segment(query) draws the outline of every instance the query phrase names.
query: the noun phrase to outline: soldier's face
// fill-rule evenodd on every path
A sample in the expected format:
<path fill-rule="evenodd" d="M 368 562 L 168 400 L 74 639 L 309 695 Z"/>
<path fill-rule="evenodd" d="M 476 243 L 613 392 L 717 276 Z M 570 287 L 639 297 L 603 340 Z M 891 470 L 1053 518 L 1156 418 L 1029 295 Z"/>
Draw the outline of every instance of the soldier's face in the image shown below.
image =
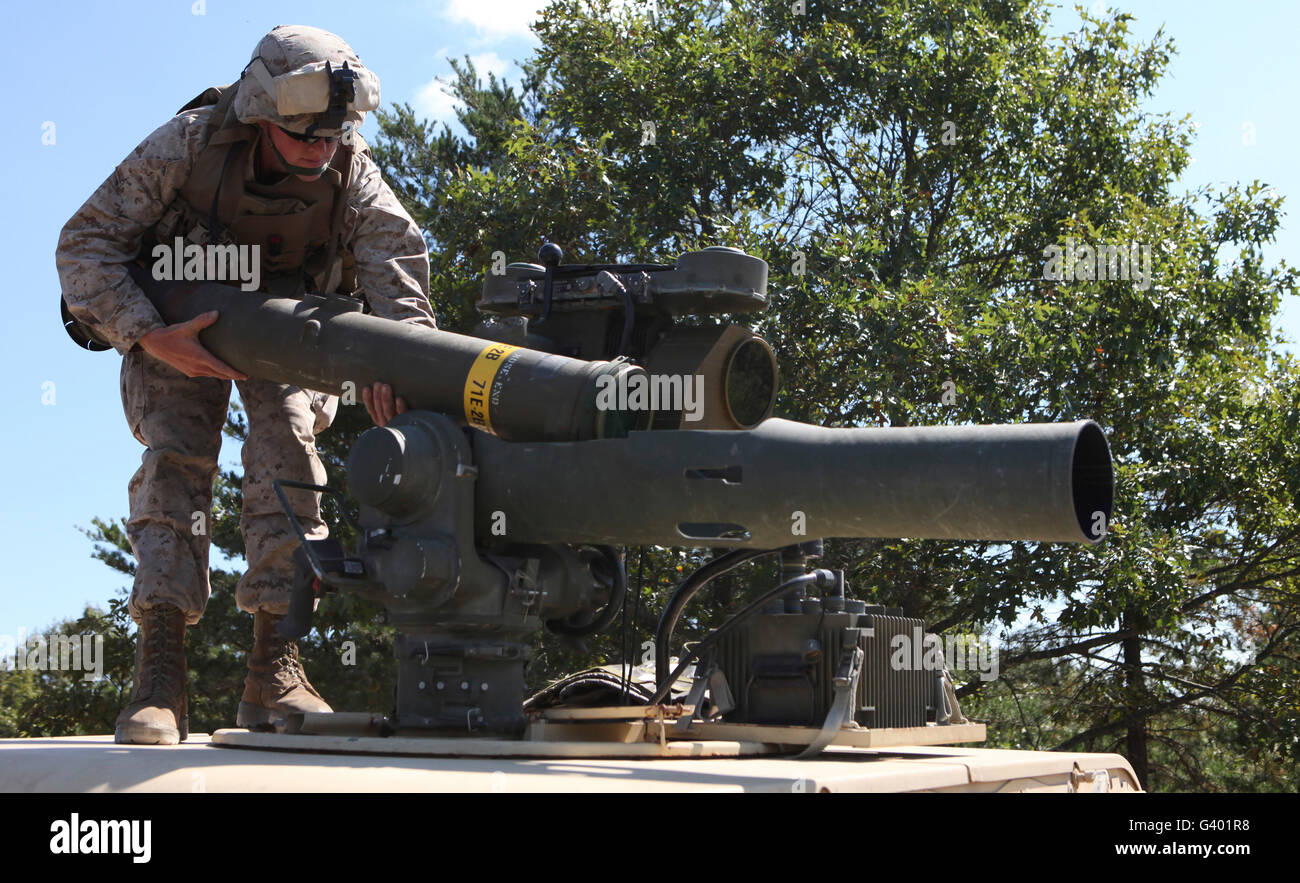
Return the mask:
<path fill-rule="evenodd" d="M 325 165 L 331 161 L 338 147 L 338 139 L 320 139 L 311 144 L 293 137 L 277 126 L 265 122 L 261 122 L 264 137 L 273 139 L 276 148 L 289 164 L 306 167 L 319 167 Z M 267 159 L 272 171 L 279 173 L 287 171 L 274 152 L 266 152 L 270 155 Z M 321 175 L 296 175 L 302 180 L 314 180 Z"/>

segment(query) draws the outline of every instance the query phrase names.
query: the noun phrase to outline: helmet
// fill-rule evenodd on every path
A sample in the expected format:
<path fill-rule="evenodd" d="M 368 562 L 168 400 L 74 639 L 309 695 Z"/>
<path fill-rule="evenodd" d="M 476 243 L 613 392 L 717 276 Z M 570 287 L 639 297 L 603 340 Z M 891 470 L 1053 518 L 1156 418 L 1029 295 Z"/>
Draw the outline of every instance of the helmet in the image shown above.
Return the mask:
<path fill-rule="evenodd" d="M 327 137 L 341 137 L 347 143 L 363 121 L 366 112 L 377 108 L 379 100 L 379 78 L 363 66 L 359 58 L 345 41 L 333 33 L 309 26 L 280 25 L 262 38 L 242 74 L 233 109 L 240 122 L 265 121 L 299 134 Z"/>

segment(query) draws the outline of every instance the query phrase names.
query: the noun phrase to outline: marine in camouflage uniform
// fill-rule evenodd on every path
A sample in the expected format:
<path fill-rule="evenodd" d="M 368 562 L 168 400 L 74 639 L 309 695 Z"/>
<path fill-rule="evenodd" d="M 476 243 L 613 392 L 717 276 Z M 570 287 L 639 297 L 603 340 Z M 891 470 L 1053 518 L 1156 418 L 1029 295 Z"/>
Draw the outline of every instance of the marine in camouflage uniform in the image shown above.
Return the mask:
<path fill-rule="evenodd" d="M 260 42 L 238 85 L 206 93 L 154 132 L 125 159 L 63 228 L 56 254 L 65 303 L 72 315 L 123 355 L 120 393 L 130 431 L 148 450 L 129 485 L 130 513 L 127 532 L 138 564 L 129 609 L 139 627 L 133 700 L 118 720 L 117 741 L 174 743 L 187 737 L 183 633 L 200 619 L 210 593 L 208 562 L 212 491 L 232 380 L 188 375 L 140 349 L 141 338 L 167 325 L 127 271 L 133 261 L 147 267 L 152 247 L 174 242 L 256 244 L 261 252 L 261 290 L 291 294 L 310 289 L 364 294 L 372 312 L 381 317 L 436 327 L 428 302 L 428 256 L 424 238 L 365 152 L 355 127 L 378 100 L 378 83 L 341 38 L 311 27 L 276 28 Z M 249 567 L 235 590 L 238 607 L 255 615 L 255 645 L 238 721 L 241 726 L 279 726 L 288 711 L 330 711 L 302 672 L 295 645 L 274 633 L 274 626 L 287 612 L 297 539 L 271 488 L 275 477 L 319 484 L 326 479 L 314 439 L 334 419 L 338 398 L 255 378 L 236 380 L 248 420 L 241 522 Z M 362 74 L 342 120 L 313 113 L 285 114 L 285 96 L 273 94 L 285 75 L 317 69 L 324 60 Z M 344 141 L 319 176 L 288 175 L 269 183 L 259 171 L 259 120 L 281 126 L 286 132 Z M 318 494 L 293 490 L 290 501 L 311 538 L 326 537 Z"/>

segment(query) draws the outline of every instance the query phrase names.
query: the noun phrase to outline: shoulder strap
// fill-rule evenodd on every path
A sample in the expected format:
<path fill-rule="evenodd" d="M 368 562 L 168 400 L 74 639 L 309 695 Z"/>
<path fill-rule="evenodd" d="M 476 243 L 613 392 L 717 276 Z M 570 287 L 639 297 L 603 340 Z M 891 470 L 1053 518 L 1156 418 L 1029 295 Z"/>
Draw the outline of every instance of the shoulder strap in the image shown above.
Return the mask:
<path fill-rule="evenodd" d="M 215 131 L 224 125 L 238 89 L 238 82 L 221 86 L 209 87 L 179 109 L 177 114 L 203 107 L 215 105 L 207 123 L 201 141 L 205 147 Z"/>
<path fill-rule="evenodd" d="M 228 85 L 224 86 L 210 87 L 202 92 L 183 106 L 177 110 L 177 114 L 202 107 L 212 105 L 218 103 L 224 91 L 231 87 Z"/>
<path fill-rule="evenodd" d="M 339 170 L 341 177 L 340 187 L 336 193 L 331 219 L 327 257 L 324 271 L 323 288 L 329 288 L 336 258 L 341 247 L 342 229 L 342 220 L 345 210 L 353 169 L 353 151 L 349 146 L 342 149 L 345 154 Z"/>

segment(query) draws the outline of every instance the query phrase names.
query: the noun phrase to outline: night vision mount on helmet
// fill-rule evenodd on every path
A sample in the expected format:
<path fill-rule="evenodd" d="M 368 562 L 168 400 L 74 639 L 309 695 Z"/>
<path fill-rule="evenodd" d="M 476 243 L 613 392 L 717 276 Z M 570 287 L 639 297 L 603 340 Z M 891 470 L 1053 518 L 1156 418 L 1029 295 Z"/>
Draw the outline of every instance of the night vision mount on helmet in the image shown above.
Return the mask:
<path fill-rule="evenodd" d="M 303 135 L 325 137 L 341 137 L 360 128 L 366 113 L 378 108 L 380 96 L 379 78 L 363 65 L 357 55 L 345 41 L 328 31 L 304 26 L 279 26 L 260 41 L 241 76 L 239 93 L 234 108 L 237 118 L 245 124 L 262 120 Z"/>

